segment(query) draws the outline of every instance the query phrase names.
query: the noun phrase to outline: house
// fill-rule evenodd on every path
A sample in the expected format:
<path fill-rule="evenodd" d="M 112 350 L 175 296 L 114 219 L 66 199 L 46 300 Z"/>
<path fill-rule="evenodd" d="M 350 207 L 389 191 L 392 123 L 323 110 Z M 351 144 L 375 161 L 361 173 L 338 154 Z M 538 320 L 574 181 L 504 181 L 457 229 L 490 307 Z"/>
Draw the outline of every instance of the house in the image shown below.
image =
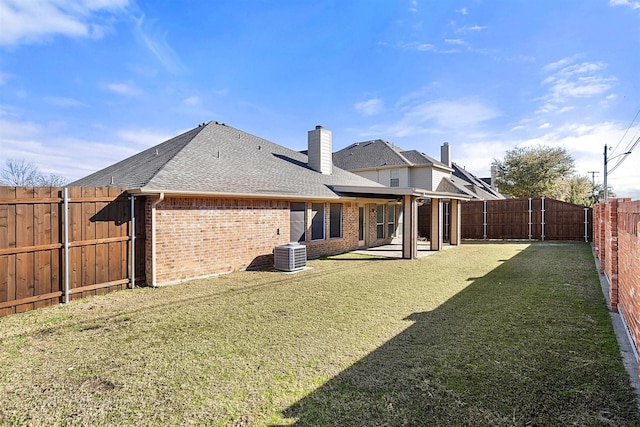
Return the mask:
<path fill-rule="evenodd" d="M 384 140 L 378 139 L 369 141 L 355 143 L 333 154 L 333 159 L 336 166 L 387 186 L 394 187 L 416 187 L 434 191 L 463 194 L 475 199 L 483 200 L 504 198 L 498 191 L 485 181 L 478 178 L 451 161 L 451 150 L 449 144 L 445 142 L 441 147 L 441 160 L 439 161 L 417 150 L 403 150 Z"/>
<path fill-rule="evenodd" d="M 474 199 L 487 200 L 506 199 L 492 184 L 493 178 L 478 178 L 463 167 L 461 167 L 452 161 L 453 172 L 451 176 L 444 179 L 438 187 L 438 191 L 448 191 L 465 193 L 469 195 Z"/>
<path fill-rule="evenodd" d="M 113 186 L 125 188 L 145 205 L 146 229 L 145 249 L 147 281 L 154 286 L 232 271 L 273 265 L 273 248 L 290 242 L 305 244 L 309 258 L 386 244 L 395 236 L 402 235 L 403 258 L 415 258 L 417 254 L 417 206 L 424 197 L 448 197 L 452 196 L 409 187 L 391 188 L 332 165 L 332 133 L 320 125 L 308 132 L 308 154 L 292 150 L 218 122 L 209 122 L 79 180 L 73 186 Z"/>
<path fill-rule="evenodd" d="M 374 140 L 355 143 L 333 154 L 334 165 L 390 187 L 413 187 L 422 188 L 441 194 L 452 194 L 462 198 L 485 200 L 503 198 L 495 188 L 452 162 L 450 145 L 445 142 L 441 147 L 441 158 L 437 160 L 417 150 L 403 150 L 393 144 L 383 140 Z M 431 204 L 431 198 L 426 198 L 420 206 L 418 215 L 419 221 L 418 228 L 420 237 L 432 241 L 432 213 L 434 208 Z M 441 204 L 441 223 L 439 228 L 443 242 L 451 242 L 453 214 L 451 199 L 437 199 Z"/>

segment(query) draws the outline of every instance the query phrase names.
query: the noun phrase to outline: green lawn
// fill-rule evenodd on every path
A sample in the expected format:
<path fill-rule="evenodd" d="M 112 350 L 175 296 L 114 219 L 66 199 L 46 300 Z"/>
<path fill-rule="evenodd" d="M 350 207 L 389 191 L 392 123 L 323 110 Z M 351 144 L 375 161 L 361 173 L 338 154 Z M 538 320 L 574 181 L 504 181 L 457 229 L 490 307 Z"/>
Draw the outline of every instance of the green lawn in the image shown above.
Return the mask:
<path fill-rule="evenodd" d="M 291 275 L 270 271 L 236 273 L 159 289 L 136 289 L 83 300 L 0 319 L 0 425 L 281 425 L 324 426 L 424 425 L 640 425 L 633 392 L 621 360 L 588 243 L 505 243 L 501 244 L 467 244 L 414 261 L 376 259 L 349 254 L 309 262 L 311 269 Z"/>

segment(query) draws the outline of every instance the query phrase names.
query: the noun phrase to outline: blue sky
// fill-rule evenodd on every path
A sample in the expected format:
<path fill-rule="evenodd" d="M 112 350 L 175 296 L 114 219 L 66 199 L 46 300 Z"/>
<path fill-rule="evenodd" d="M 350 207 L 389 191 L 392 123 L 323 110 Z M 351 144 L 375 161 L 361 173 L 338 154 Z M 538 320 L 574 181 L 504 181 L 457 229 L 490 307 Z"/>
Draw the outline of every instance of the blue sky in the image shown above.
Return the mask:
<path fill-rule="evenodd" d="M 574 158 L 578 174 L 599 171 L 595 179 L 602 182 L 604 143 L 612 147 L 610 158 L 630 149 L 640 134 L 640 85 L 640 0 L 459 1 L 423 0 L 277 0 L 151 1 L 135 0 L 0 0 L 0 165 L 12 157 L 34 162 L 42 172 L 59 174 L 72 181 L 212 119 L 297 150 L 305 149 L 307 131 L 320 124 L 333 131 L 334 151 L 355 142 L 383 138 L 406 150 L 417 149 L 438 159 L 441 142 L 450 142 L 454 161 L 480 176 L 488 176 L 492 158 L 502 158 L 509 148 L 541 144 L 565 147 Z M 640 198 L 640 144 L 608 177 L 618 196 Z M 610 161 L 610 168 L 623 158 Z"/>

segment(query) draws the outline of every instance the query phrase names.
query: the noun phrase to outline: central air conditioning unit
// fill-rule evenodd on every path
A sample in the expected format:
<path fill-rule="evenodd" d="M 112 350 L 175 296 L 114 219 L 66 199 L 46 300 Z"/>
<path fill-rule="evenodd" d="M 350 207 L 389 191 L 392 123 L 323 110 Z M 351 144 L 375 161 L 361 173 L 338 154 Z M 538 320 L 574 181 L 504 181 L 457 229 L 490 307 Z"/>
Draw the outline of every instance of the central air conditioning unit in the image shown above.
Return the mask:
<path fill-rule="evenodd" d="M 274 263 L 277 270 L 290 272 L 299 270 L 305 268 L 307 259 L 306 252 L 306 246 L 294 242 L 279 246 L 274 248 Z"/>

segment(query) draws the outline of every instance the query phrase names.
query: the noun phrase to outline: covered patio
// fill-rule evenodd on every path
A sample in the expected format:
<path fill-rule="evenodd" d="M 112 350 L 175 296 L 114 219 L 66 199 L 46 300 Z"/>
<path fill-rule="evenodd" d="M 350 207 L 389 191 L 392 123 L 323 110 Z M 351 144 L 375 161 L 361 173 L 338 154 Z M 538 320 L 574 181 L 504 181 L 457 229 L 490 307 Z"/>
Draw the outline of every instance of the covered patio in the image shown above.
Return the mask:
<path fill-rule="evenodd" d="M 355 250 L 354 253 L 373 256 L 382 257 L 393 259 L 402 259 L 402 239 L 398 238 L 393 240 L 391 244 L 368 248 Z M 416 258 L 422 258 L 438 252 L 431 249 L 431 242 L 426 240 L 418 240 L 417 245 L 417 253 Z M 447 243 L 445 243 L 441 249 L 443 250 L 454 247 Z"/>
<path fill-rule="evenodd" d="M 370 248 L 366 251 L 396 253 L 401 249 L 401 259 L 415 259 L 426 255 L 426 252 L 443 250 L 444 246 L 444 239 L 443 206 L 445 200 L 450 202 L 449 226 L 450 246 L 457 246 L 461 239 L 461 213 L 460 209 L 462 200 L 469 200 L 470 196 L 453 193 L 437 192 L 417 188 L 389 187 L 334 186 L 333 190 L 339 193 L 344 197 L 365 198 L 377 199 L 386 198 L 400 202 L 402 206 L 403 216 L 400 244 L 393 242 L 389 245 L 385 245 L 388 250 L 379 250 L 375 247 Z M 418 206 L 426 200 L 431 200 L 430 231 L 430 238 L 429 242 L 419 241 L 418 224 Z"/>

